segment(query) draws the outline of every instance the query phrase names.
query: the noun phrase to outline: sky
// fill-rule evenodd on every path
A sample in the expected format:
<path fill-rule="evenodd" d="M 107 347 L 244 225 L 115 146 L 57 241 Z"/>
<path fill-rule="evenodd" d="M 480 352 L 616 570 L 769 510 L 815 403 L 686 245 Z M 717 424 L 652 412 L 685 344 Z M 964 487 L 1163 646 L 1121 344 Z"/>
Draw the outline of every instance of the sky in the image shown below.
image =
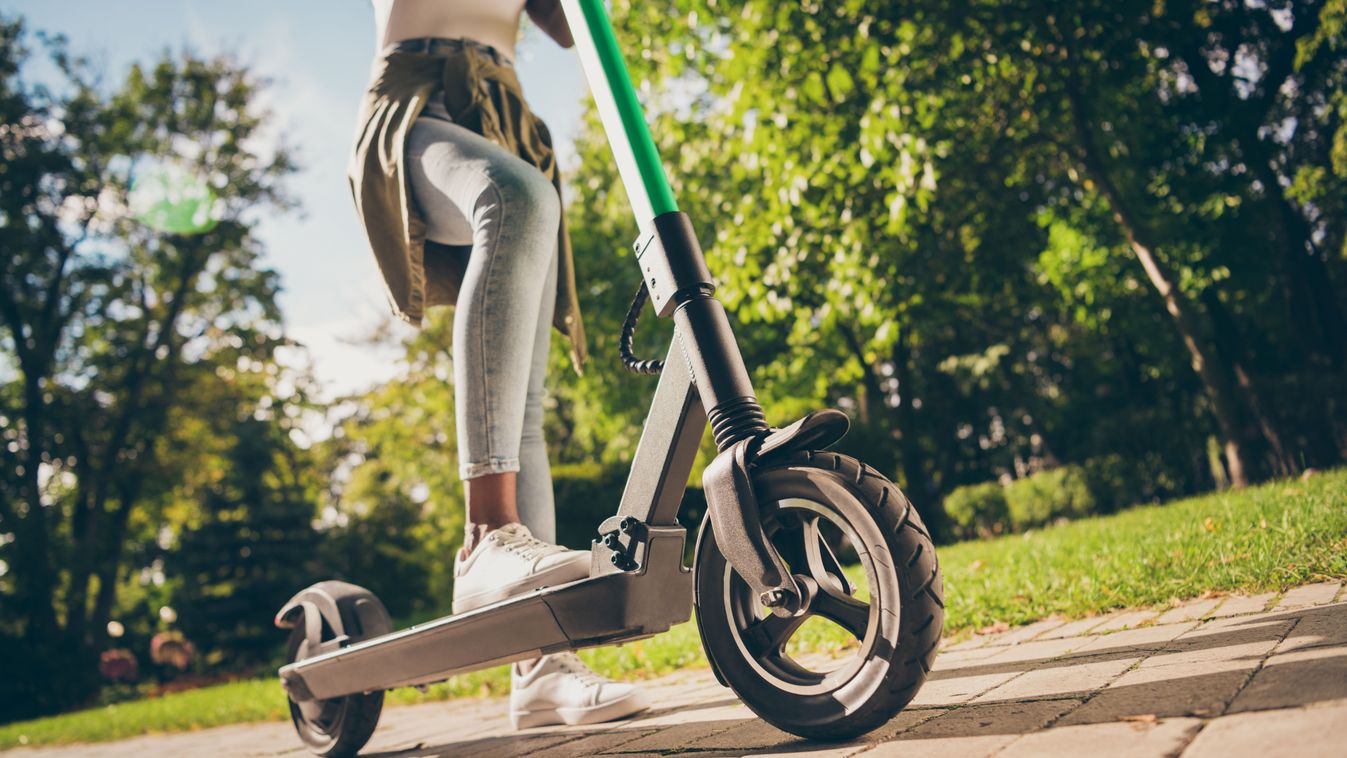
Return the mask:
<path fill-rule="evenodd" d="M 268 264 L 280 272 L 284 288 L 280 299 L 288 335 L 308 347 L 315 374 L 329 398 L 363 389 L 392 377 L 400 353 L 397 338 L 411 327 L 402 327 L 378 345 L 361 344 L 389 312 L 379 274 L 354 211 L 344 170 L 375 46 L 372 7 L 364 0 L 0 0 L 0 15 L 25 17 L 29 30 L 66 34 L 74 52 L 86 55 L 102 67 L 109 83 L 116 83 L 133 62 L 155 60 L 164 50 L 177 51 L 187 46 L 201 54 L 229 52 L 274 83 L 266 101 L 287 144 L 295 148 L 302 169 L 287 184 L 301 205 L 300 213 L 274 214 L 263 221 L 258 231 L 268 250 Z M 525 94 L 533 110 L 549 124 L 563 168 L 574 165 L 573 141 L 588 92 L 574 50 L 563 50 L 531 27 L 517 50 L 516 65 Z"/>

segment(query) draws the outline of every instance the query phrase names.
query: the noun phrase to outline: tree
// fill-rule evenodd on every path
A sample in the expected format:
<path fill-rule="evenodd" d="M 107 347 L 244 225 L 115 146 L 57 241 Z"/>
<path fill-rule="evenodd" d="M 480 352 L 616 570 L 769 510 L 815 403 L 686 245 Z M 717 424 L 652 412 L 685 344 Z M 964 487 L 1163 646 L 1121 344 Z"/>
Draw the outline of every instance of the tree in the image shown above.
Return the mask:
<path fill-rule="evenodd" d="M 1321 250 L 1341 241 L 1331 155 L 1341 89 L 1340 27 L 1340 3 L 1178 4 L 1069 2 L 1013 9 L 994 3 L 745 3 L 681 0 L 671 8 L 615 1 L 612 12 L 641 90 L 681 203 L 695 220 L 771 419 L 827 402 L 853 411 L 866 455 L 898 475 L 930 522 L 941 522 L 935 500 L 952 486 L 1120 452 L 1155 476 L 1136 492 L 1186 492 L 1221 481 L 1243 482 L 1342 459 L 1343 419 L 1326 365 L 1341 265 Z M 607 294 L 622 267 L 612 256 L 634 233 L 598 136 L 590 130 L 575 188 L 572 228 L 589 230 L 576 247 L 581 284 Z M 1242 106 L 1227 112 L 1195 94 L 1174 38 L 1182 35 Z M 1268 189 L 1239 141 L 1254 129 L 1282 190 Z M 612 418 L 631 416 L 629 400 L 591 387 L 571 407 L 613 408 Z M 1284 317 L 1276 299 L 1307 298 L 1301 317 Z M 1223 451 L 1214 471 L 1206 454 L 1210 436 Z M 1218 66 L 1223 46 L 1238 53 L 1238 65 Z M 1288 206 L 1314 231 L 1286 223 Z M 1299 244 L 1318 264 L 1287 257 Z M 1217 28 L 1242 30 L 1234 41 L 1211 31 Z M 1301 274 L 1324 267 L 1312 286 Z M 1272 403 L 1280 387 L 1296 399 Z"/>
<path fill-rule="evenodd" d="M 1341 36 L 1341 30 L 1332 28 L 1333 13 L 1341 13 L 1341 6 L 1320 0 L 1301 2 L 1285 0 L 1268 4 L 1172 2 L 1159 7 L 1147 30 L 1157 45 L 1163 45 L 1175 70 L 1191 76 L 1191 88 L 1174 88 L 1175 104 L 1195 110 L 1194 120 L 1211 125 L 1232 157 L 1246 170 L 1247 181 L 1256 185 L 1250 194 L 1268 216 L 1266 240 L 1276 257 L 1280 290 L 1296 342 L 1315 359 L 1336 366 L 1347 356 L 1347 329 L 1334 282 L 1336 274 L 1319 240 L 1341 238 L 1342 217 L 1319 213 L 1314 204 L 1298 201 L 1293 181 L 1311 166 L 1325 164 L 1324 146 L 1331 142 L 1338 126 L 1323 110 L 1341 89 L 1345 65 L 1332 46 L 1317 41 Z M 1279 128 L 1291 122 L 1295 123 L 1289 139 Z"/>
<path fill-rule="evenodd" d="M 105 637 L 133 516 L 161 485 L 162 459 L 155 448 L 184 402 L 179 391 L 188 372 L 269 363 L 281 339 L 276 273 L 258 264 L 261 248 L 252 231 L 259 209 L 287 206 L 278 182 L 292 167 L 286 153 L 259 140 L 267 121 L 254 100 L 261 84 L 229 58 L 164 57 L 151 67 L 133 66 L 122 84 L 110 90 L 58 38 L 47 43 L 62 79 L 57 88 L 28 84 L 21 74 L 30 53 L 21 21 L 0 22 L 0 141 L 6 167 L 0 178 L 0 244 L 8 263 L 0 273 L 0 353 L 9 367 L 1 393 L 8 443 L 0 455 L 14 478 L 0 502 L 0 533 L 13 535 L 6 552 L 13 590 L 5 599 L 6 633 L 23 641 L 3 646 L 19 672 L 3 710 L 8 716 L 50 710 L 85 698 L 93 685 L 97 649 Z M 196 182 L 197 194 L 214 199 L 195 228 L 155 229 L 135 217 L 147 196 L 136 185 L 163 165 Z M 154 219 L 162 207 L 143 207 Z"/>
<path fill-rule="evenodd" d="M 180 630 L 209 658 L 236 666 L 269 662 L 281 642 L 272 622 L 273 615 L 298 589 L 321 578 L 315 566 L 319 537 L 312 525 L 316 515 L 315 467 L 303 460 L 305 453 L 296 449 L 283 428 L 266 418 L 228 419 L 235 428 L 227 436 L 234 441 L 215 480 L 203 492 L 199 518 L 189 523 L 166 556 L 165 569 L 175 585 L 170 598 Z"/>

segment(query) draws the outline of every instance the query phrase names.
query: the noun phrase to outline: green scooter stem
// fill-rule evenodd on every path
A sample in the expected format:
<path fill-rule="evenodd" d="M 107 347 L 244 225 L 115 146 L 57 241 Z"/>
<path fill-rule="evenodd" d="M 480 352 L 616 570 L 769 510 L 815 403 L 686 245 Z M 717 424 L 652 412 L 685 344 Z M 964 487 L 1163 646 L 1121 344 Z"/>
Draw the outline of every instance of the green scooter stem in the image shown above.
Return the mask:
<path fill-rule="evenodd" d="M 655 216 L 679 210 L 650 132 L 602 0 L 560 0 L 567 19 L 583 19 L 583 28 L 572 27 L 572 34 L 613 152 L 638 225 L 643 230 L 648 230 Z"/>

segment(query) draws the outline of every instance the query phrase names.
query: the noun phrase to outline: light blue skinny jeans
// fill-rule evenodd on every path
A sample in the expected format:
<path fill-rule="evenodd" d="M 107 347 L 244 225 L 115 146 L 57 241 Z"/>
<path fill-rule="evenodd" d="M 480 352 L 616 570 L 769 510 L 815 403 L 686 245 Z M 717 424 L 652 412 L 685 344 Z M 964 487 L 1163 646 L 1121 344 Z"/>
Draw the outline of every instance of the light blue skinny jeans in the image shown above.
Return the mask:
<path fill-rule="evenodd" d="M 453 123 L 438 97 L 434 95 L 408 133 L 404 148 L 412 197 L 427 222 L 427 238 L 446 245 L 471 246 L 465 277 L 455 305 L 451 352 L 453 363 L 460 477 L 464 480 L 493 473 L 517 471 L 517 500 L 520 519 L 537 538 L 555 543 L 555 510 L 553 486 L 543 432 L 543 399 L 557 276 L 557 236 L 561 210 L 559 196 L 550 181 L 535 167 L 470 130 Z"/>

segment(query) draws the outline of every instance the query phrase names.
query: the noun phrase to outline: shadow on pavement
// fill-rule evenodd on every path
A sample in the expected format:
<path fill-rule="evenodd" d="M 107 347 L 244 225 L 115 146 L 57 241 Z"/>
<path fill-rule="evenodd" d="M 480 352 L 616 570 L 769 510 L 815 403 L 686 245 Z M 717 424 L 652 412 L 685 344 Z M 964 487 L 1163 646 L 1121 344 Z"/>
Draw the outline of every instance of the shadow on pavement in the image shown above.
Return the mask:
<path fill-rule="evenodd" d="M 1231 712 L 1295 707 L 1347 698 L 1347 605 L 1340 604 L 1262 616 L 1219 619 L 1187 632 L 1184 638 L 1108 646 L 1109 635 L 1081 638 L 1083 650 L 1033 657 L 1035 645 L 1047 651 L 1062 640 L 1023 643 L 949 669 L 937 664 L 929 684 L 982 677 L 987 685 L 962 696 L 913 707 L 853 745 L 913 740 L 1027 734 L 1049 727 L 1182 717 L 1210 718 Z M 370 755 L 385 758 L 428 758 L 432 756 L 591 755 L 601 752 L 692 752 L 700 757 L 791 752 L 841 746 L 807 742 L 771 728 L 757 719 L 699 719 L 696 715 L 738 703 L 731 697 L 692 705 L 650 710 L 631 722 L 490 736 Z M 681 724 L 653 719 L 681 712 Z M 1281 641 L 1290 650 L 1268 658 Z M 658 747 L 644 746 L 657 736 Z M 1003 655 L 1015 660 L 994 661 Z M 1031 657 L 1017 660 L 1017 652 Z"/>

